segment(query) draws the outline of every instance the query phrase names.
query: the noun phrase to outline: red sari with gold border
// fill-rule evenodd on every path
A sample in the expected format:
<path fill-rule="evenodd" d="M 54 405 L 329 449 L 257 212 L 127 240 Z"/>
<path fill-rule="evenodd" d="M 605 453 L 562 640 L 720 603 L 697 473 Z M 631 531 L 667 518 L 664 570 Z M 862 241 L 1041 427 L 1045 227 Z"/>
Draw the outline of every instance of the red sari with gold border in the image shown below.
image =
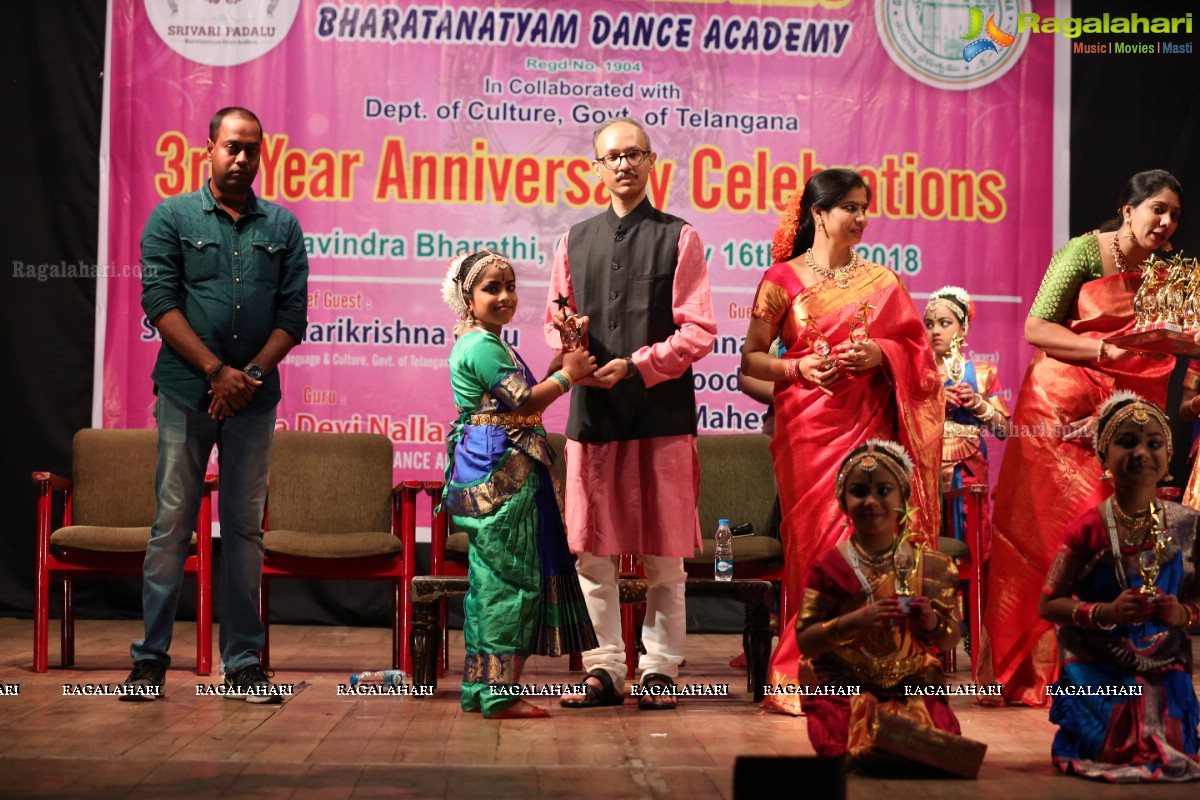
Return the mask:
<path fill-rule="evenodd" d="M 977 682 L 1002 684 L 1005 700 L 1041 707 L 1047 704 L 1046 687 L 1057 675 L 1057 650 L 1053 626 L 1037 616 L 1040 591 L 1066 525 L 1103 500 L 1100 465 L 1089 439 L 1064 441 L 1062 434 L 1066 425 L 1094 414 L 1115 390 L 1131 390 L 1161 407 L 1165 403 L 1166 387 L 1175 359 L 1133 354 L 1114 363 L 1060 361 L 1038 349 L 1024 377 L 1013 419 L 1013 433 L 1007 443 L 994 502 L 991 562 Z M 1097 340 L 1129 330 L 1134 322 L 1132 301 L 1141 283 L 1141 274 L 1127 273 L 1087 281 L 1080 288 L 1074 305 L 1062 325 L 1078 335 Z"/>
<path fill-rule="evenodd" d="M 884 366 L 858 375 L 848 375 L 830 386 L 832 397 L 806 381 L 776 384 L 774 399 L 777 426 L 771 444 L 782 515 L 781 533 L 785 552 L 785 589 L 791 603 L 798 603 L 810 565 L 817 556 L 850 536 L 834 496 L 837 469 L 846 454 L 872 437 L 899 440 L 915 460 L 912 503 L 916 506 L 913 529 L 936 538 L 940 515 L 938 489 L 943 421 L 943 390 L 925 333 L 923 320 L 896 274 L 881 265 L 866 262 L 852 273 L 849 287 L 840 288 L 830 279 L 805 287 L 790 262 L 773 265 L 765 274 L 756 293 L 753 315 L 778 330 L 787 349 L 782 358 L 798 358 L 813 352 L 804 332 L 811 317 L 831 346 L 849 339 L 849 322 L 869 302 L 870 337 L 883 349 Z M 781 622 L 780 641 L 773 656 L 768 683 L 796 686 L 800 655 L 795 641 L 796 614 Z M 764 700 L 765 709 L 800 714 L 797 695 L 772 695 Z"/>

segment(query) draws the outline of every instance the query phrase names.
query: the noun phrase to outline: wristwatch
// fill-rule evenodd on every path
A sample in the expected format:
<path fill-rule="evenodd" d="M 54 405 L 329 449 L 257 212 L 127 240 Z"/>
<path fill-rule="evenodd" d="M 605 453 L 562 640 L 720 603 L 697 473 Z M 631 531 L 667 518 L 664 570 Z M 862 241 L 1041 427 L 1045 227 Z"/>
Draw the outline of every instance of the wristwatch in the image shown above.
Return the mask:
<path fill-rule="evenodd" d="M 626 380 L 631 380 L 639 376 L 639 372 L 631 356 L 624 357 L 627 365 L 627 373 L 623 379 Z"/>
<path fill-rule="evenodd" d="M 255 380 L 262 380 L 265 371 L 261 365 L 252 362 L 243 368 L 243 372 L 251 378 Z"/>

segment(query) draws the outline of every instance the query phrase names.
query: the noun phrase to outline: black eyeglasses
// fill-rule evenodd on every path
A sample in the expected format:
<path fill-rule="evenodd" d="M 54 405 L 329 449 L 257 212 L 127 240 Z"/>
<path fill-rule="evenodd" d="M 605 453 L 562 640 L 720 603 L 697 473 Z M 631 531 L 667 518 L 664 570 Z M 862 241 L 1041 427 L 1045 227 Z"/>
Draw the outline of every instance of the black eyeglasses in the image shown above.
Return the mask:
<path fill-rule="evenodd" d="M 617 154 L 609 154 L 602 156 L 597 156 L 596 160 L 611 170 L 615 171 L 623 159 L 629 167 L 638 167 L 645 159 L 649 155 L 651 151 L 647 150 L 631 150 L 626 152 Z"/>

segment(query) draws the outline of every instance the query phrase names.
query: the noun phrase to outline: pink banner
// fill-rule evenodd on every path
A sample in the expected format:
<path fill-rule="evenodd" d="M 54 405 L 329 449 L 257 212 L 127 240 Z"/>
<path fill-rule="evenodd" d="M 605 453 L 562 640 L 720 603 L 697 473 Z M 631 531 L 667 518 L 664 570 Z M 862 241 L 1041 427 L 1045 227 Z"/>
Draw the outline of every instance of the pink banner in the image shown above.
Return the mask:
<path fill-rule="evenodd" d="M 608 200 L 591 170 L 591 130 L 602 119 L 627 113 L 644 121 L 659 159 L 650 190 L 655 204 L 692 222 L 706 243 L 719 331 L 716 350 L 695 369 L 702 432 L 756 430 L 764 408 L 737 390 L 739 355 L 755 287 L 769 263 L 769 243 L 785 200 L 815 169 L 847 165 L 864 173 L 875 192 L 861 255 L 897 270 L 918 300 L 947 282 L 968 288 L 980 311 L 968 344 L 975 358 L 999 362 L 1005 387 L 1017 387 L 1029 353 L 1018 333 L 1051 251 L 1052 35 L 1021 34 L 1005 45 L 974 26 L 967 2 L 894 3 L 883 0 L 780 0 L 776 2 L 583 2 L 566 5 L 502 0 L 421 5 L 283 0 L 111 0 L 106 262 L 135 264 L 142 225 L 160 199 L 203 185 L 208 118 L 223 105 L 245 105 L 261 116 L 266 134 L 256 193 L 295 211 L 306 235 L 310 264 L 308 333 L 283 366 L 279 426 L 302 430 L 383 432 L 395 441 L 397 475 L 438 478 L 444 465 L 444 437 L 455 414 L 447 371 L 453 320 L 437 293 L 448 259 L 463 249 L 496 248 L 513 257 L 522 301 L 509 335 L 536 373 L 551 358 L 539 331 L 555 242 L 572 224 L 602 210 Z M 150 370 L 160 343 L 141 310 L 138 280 L 108 279 L 100 421 L 105 428 L 153 425 Z M 1023 1 L 986 9 L 1002 30 L 1017 31 L 1015 13 L 1052 4 Z M 548 429 L 564 429 L 565 402 L 547 412 Z"/>

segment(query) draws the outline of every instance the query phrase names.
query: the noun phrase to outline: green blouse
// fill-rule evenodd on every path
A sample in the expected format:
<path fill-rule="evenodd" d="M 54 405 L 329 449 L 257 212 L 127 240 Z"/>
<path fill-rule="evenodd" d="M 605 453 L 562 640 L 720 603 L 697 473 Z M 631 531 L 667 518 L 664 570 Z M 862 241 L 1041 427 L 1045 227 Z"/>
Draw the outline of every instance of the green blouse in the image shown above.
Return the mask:
<path fill-rule="evenodd" d="M 1028 315 L 1057 323 L 1062 323 L 1076 298 L 1080 287 L 1084 282 L 1102 277 L 1103 271 L 1098 235 L 1091 233 L 1071 239 L 1053 256 Z"/>

